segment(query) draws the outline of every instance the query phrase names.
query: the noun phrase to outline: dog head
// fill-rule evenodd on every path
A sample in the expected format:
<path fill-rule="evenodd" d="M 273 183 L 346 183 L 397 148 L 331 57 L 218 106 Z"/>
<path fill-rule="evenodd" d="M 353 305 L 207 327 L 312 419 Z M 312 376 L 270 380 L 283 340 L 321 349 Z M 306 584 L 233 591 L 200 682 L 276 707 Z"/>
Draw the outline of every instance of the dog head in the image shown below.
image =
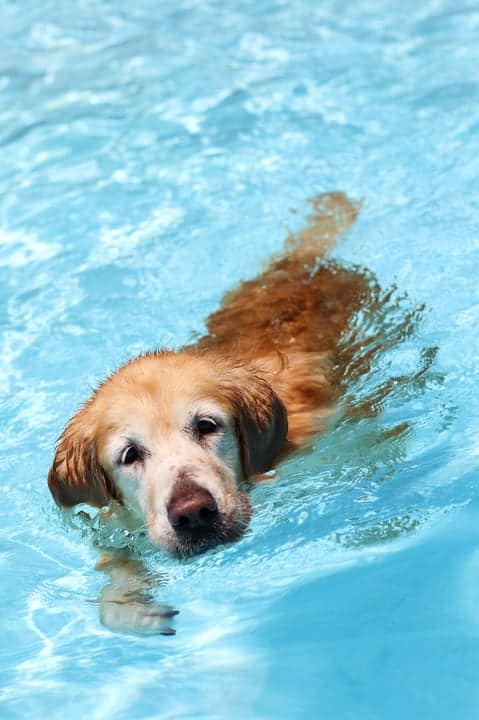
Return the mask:
<path fill-rule="evenodd" d="M 267 471 L 283 447 L 287 433 L 286 410 L 266 380 L 253 367 L 187 351 L 178 352 L 162 351 L 137 358 L 121 368 L 103 383 L 80 411 L 71 419 L 60 438 L 47 483 L 58 505 L 68 508 L 83 501 L 101 507 L 116 498 L 146 522 L 152 543 L 181 555 L 193 554 L 239 537 L 249 522 L 250 505 L 241 485 L 253 476 Z"/>

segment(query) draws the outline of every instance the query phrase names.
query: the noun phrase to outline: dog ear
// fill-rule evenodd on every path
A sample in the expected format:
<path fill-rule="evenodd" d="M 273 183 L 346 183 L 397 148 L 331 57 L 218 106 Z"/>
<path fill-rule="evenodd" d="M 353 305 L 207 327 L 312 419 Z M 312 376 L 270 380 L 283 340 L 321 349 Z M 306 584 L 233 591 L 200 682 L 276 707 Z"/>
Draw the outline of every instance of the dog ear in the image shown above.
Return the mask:
<path fill-rule="evenodd" d="M 232 405 L 235 415 L 245 478 L 268 471 L 285 445 L 288 429 L 287 413 L 285 407 L 268 382 L 255 372 L 237 368 L 227 387 L 227 394 Z"/>
<path fill-rule="evenodd" d="M 93 434 L 90 424 L 86 422 L 85 410 L 82 410 L 70 420 L 58 442 L 54 460 L 48 475 L 48 486 L 57 504 L 61 507 L 71 507 L 79 503 L 86 503 L 100 507 L 107 505 L 115 496 L 110 486 L 105 472 L 99 463 Z"/>

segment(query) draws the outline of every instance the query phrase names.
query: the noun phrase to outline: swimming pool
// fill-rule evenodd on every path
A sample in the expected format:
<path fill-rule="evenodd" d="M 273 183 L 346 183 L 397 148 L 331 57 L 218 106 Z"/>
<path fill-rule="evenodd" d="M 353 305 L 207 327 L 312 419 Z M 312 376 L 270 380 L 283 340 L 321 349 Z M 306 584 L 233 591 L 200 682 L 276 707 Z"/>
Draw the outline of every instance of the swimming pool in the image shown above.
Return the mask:
<path fill-rule="evenodd" d="M 283 1 L 125 2 L 2 3 L 0 62 L 0 398 L 1 440 L 0 565 L 1 569 L 0 718 L 278 718 L 365 719 L 478 717 L 479 645 L 479 384 L 478 380 L 479 268 L 479 14 L 476 2 Z M 396 377 L 377 417 L 339 425 L 315 442 L 314 451 L 281 466 L 276 484 L 258 487 L 251 496 L 255 511 L 250 533 L 237 544 L 183 563 L 159 555 L 149 559 L 168 578 L 160 597 L 180 610 L 174 638 L 113 635 L 99 624 L 96 600 L 105 577 L 93 570 L 95 555 L 84 528 L 66 528 L 49 495 L 45 481 L 55 440 L 67 419 L 96 383 L 127 357 L 158 345 L 179 346 L 203 330 L 203 321 L 226 289 L 257 272 L 263 260 L 279 249 L 287 231 L 302 225 L 309 197 L 336 188 L 365 201 L 358 222 L 335 252 L 336 259 L 369 267 L 385 288 L 397 283 L 397 317 L 412 316 L 402 342 L 381 356 L 353 393 L 372 393 Z M 388 429 L 401 425 L 408 429 L 391 439 Z"/>

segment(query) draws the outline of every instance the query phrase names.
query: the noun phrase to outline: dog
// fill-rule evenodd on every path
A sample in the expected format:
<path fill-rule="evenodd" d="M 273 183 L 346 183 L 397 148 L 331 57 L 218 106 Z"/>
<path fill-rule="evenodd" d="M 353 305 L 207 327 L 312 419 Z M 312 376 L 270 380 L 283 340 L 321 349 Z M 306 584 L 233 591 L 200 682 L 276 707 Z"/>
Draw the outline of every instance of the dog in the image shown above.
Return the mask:
<path fill-rule="evenodd" d="M 59 440 L 47 483 L 57 504 L 65 509 L 84 502 L 101 508 L 115 502 L 146 526 L 151 543 L 183 558 L 238 539 L 247 528 L 251 512 L 247 490 L 278 463 L 323 429 L 338 400 L 341 370 L 337 355 L 338 344 L 351 319 L 367 300 L 370 291 L 366 274 L 324 259 L 338 239 L 354 222 L 361 206 L 340 193 L 328 193 L 315 199 L 307 228 L 287 238 L 284 252 L 271 260 L 262 274 L 241 284 L 207 320 L 208 334 L 180 350 L 156 350 L 132 359 L 107 378 L 68 423 Z M 125 579 L 139 576 L 124 562 L 108 599 L 109 603 Z M 101 561 L 113 577 L 110 555 Z M 146 587 L 142 582 L 133 585 L 137 590 Z"/>

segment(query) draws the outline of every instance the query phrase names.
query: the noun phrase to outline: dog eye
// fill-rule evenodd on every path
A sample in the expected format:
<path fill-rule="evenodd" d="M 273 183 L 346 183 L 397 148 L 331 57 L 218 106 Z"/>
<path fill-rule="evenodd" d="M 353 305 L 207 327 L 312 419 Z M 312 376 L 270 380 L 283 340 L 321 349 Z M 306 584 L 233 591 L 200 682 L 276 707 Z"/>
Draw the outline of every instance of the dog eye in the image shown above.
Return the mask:
<path fill-rule="evenodd" d="M 131 445 L 124 450 L 121 456 L 121 463 L 125 465 L 130 465 L 138 461 L 141 457 L 139 449 L 135 446 Z"/>
<path fill-rule="evenodd" d="M 202 418 L 197 421 L 197 428 L 199 435 L 203 436 L 204 435 L 210 434 L 216 431 L 217 427 L 217 423 L 213 419 L 209 418 Z"/>

